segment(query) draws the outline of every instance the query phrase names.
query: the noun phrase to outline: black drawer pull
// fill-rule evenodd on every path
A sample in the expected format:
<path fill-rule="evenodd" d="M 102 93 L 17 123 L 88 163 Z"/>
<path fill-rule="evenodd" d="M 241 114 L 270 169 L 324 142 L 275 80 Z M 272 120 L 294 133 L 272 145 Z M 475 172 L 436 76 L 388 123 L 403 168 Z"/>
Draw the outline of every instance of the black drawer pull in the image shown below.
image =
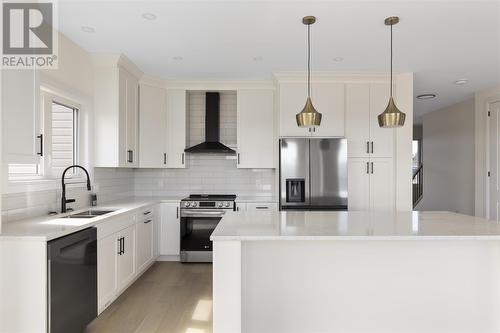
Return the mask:
<path fill-rule="evenodd" d="M 144 212 L 143 215 L 147 215 L 151 214 L 151 211 L 146 211 L 148 212 Z"/>
<path fill-rule="evenodd" d="M 267 206 L 256 206 L 256 209 L 269 209 L 269 207 Z"/>
<path fill-rule="evenodd" d="M 153 220 L 149 219 L 143 222 L 145 223 L 143 224 L 147 224 L 151 222 Z"/>

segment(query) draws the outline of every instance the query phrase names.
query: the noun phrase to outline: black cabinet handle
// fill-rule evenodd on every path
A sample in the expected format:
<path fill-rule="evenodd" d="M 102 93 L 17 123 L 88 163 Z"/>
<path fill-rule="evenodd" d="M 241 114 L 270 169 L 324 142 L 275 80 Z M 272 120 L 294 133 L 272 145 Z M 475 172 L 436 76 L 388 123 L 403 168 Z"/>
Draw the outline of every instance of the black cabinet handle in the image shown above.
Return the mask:
<path fill-rule="evenodd" d="M 119 255 L 121 255 L 121 238 L 119 238 L 118 240 L 117 238 L 118 246 L 119 249 L 117 253 Z"/>
<path fill-rule="evenodd" d="M 237 164 L 240 164 L 240 153 L 237 153 Z"/>
<path fill-rule="evenodd" d="M 167 161 L 167 155 L 165 152 L 163 155 L 163 164 L 166 165 Z"/>
<path fill-rule="evenodd" d="M 374 170 L 373 166 L 373 162 L 371 162 L 371 174 L 373 174 L 373 168 Z"/>
<path fill-rule="evenodd" d="M 144 224 L 147 224 L 153 221 L 151 219 L 147 219 L 149 220 L 144 221 Z"/>
<path fill-rule="evenodd" d="M 373 149 L 374 145 L 372 140 L 371 142 L 371 152 L 373 155 L 374 149 L 374 147 Z"/>
<path fill-rule="evenodd" d="M 177 207 L 176 210 L 176 217 L 178 220 L 179 216 L 179 207 Z"/>
<path fill-rule="evenodd" d="M 369 170 L 369 162 L 366 162 L 366 173 L 369 174 L 370 173 Z"/>
<path fill-rule="evenodd" d="M 182 163 L 184 166 L 185 160 L 184 153 L 182 153 Z"/>
<path fill-rule="evenodd" d="M 125 239 L 126 238 L 122 237 L 122 254 L 126 253 L 125 252 Z"/>
<path fill-rule="evenodd" d="M 269 207 L 267 206 L 257 206 L 256 209 L 269 209 Z"/>
<path fill-rule="evenodd" d="M 369 154 L 370 152 L 369 145 L 369 141 L 366 141 L 366 153 Z"/>
<path fill-rule="evenodd" d="M 129 163 L 133 163 L 133 151 L 131 150 L 127 150 L 127 162 Z"/>
<path fill-rule="evenodd" d="M 43 134 L 41 134 L 36 137 L 39 139 L 40 139 L 40 152 L 36 153 L 38 154 L 36 155 L 43 156 Z"/>
<path fill-rule="evenodd" d="M 144 215 L 148 215 L 152 212 L 151 211 L 147 211 L 142 214 Z"/>

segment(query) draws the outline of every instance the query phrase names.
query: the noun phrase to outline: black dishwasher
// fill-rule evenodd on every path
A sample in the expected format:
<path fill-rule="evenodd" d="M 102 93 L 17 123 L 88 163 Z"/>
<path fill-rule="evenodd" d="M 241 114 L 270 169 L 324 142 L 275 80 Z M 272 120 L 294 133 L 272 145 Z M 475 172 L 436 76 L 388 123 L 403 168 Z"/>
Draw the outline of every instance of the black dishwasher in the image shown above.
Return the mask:
<path fill-rule="evenodd" d="M 48 279 L 48 333 L 81 333 L 85 328 L 97 315 L 97 241 L 96 228 L 89 228 L 48 242 L 47 254 L 48 258 L 48 265 L 47 269 Z"/>

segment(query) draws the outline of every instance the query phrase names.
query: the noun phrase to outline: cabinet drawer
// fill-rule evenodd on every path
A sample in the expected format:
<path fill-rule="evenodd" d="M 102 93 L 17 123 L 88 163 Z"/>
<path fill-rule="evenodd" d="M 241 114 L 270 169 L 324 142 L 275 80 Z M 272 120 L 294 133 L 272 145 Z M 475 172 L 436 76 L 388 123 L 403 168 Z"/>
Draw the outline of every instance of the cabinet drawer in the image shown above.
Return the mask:
<path fill-rule="evenodd" d="M 278 206 L 277 203 L 272 203 L 266 202 L 268 203 L 247 203 L 246 206 L 246 210 L 249 211 L 276 211 L 278 210 Z"/>
<path fill-rule="evenodd" d="M 136 214 L 125 214 L 120 216 L 114 217 L 104 220 L 96 226 L 97 228 L 97 238 L 100 239 L 106 237 L 110 235 L 126 228 L 131 225 L 136 223 Z"/>

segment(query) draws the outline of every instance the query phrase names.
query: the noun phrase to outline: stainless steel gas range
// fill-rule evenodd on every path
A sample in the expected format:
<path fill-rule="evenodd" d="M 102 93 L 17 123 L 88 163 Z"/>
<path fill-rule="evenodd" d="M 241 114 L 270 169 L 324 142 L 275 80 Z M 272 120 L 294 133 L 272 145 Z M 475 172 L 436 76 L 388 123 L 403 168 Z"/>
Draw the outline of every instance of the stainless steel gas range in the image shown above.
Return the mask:
<path fill-rule="evenodd" d="M 212 262 L 212 243 L 210 240 L 210 236 L 223 216 L 227 213 L 235 210 L 235 203 L 236 195 L 191 195 L 181 201 L 180 216 L 180 256 L 181 262 Z"/>

